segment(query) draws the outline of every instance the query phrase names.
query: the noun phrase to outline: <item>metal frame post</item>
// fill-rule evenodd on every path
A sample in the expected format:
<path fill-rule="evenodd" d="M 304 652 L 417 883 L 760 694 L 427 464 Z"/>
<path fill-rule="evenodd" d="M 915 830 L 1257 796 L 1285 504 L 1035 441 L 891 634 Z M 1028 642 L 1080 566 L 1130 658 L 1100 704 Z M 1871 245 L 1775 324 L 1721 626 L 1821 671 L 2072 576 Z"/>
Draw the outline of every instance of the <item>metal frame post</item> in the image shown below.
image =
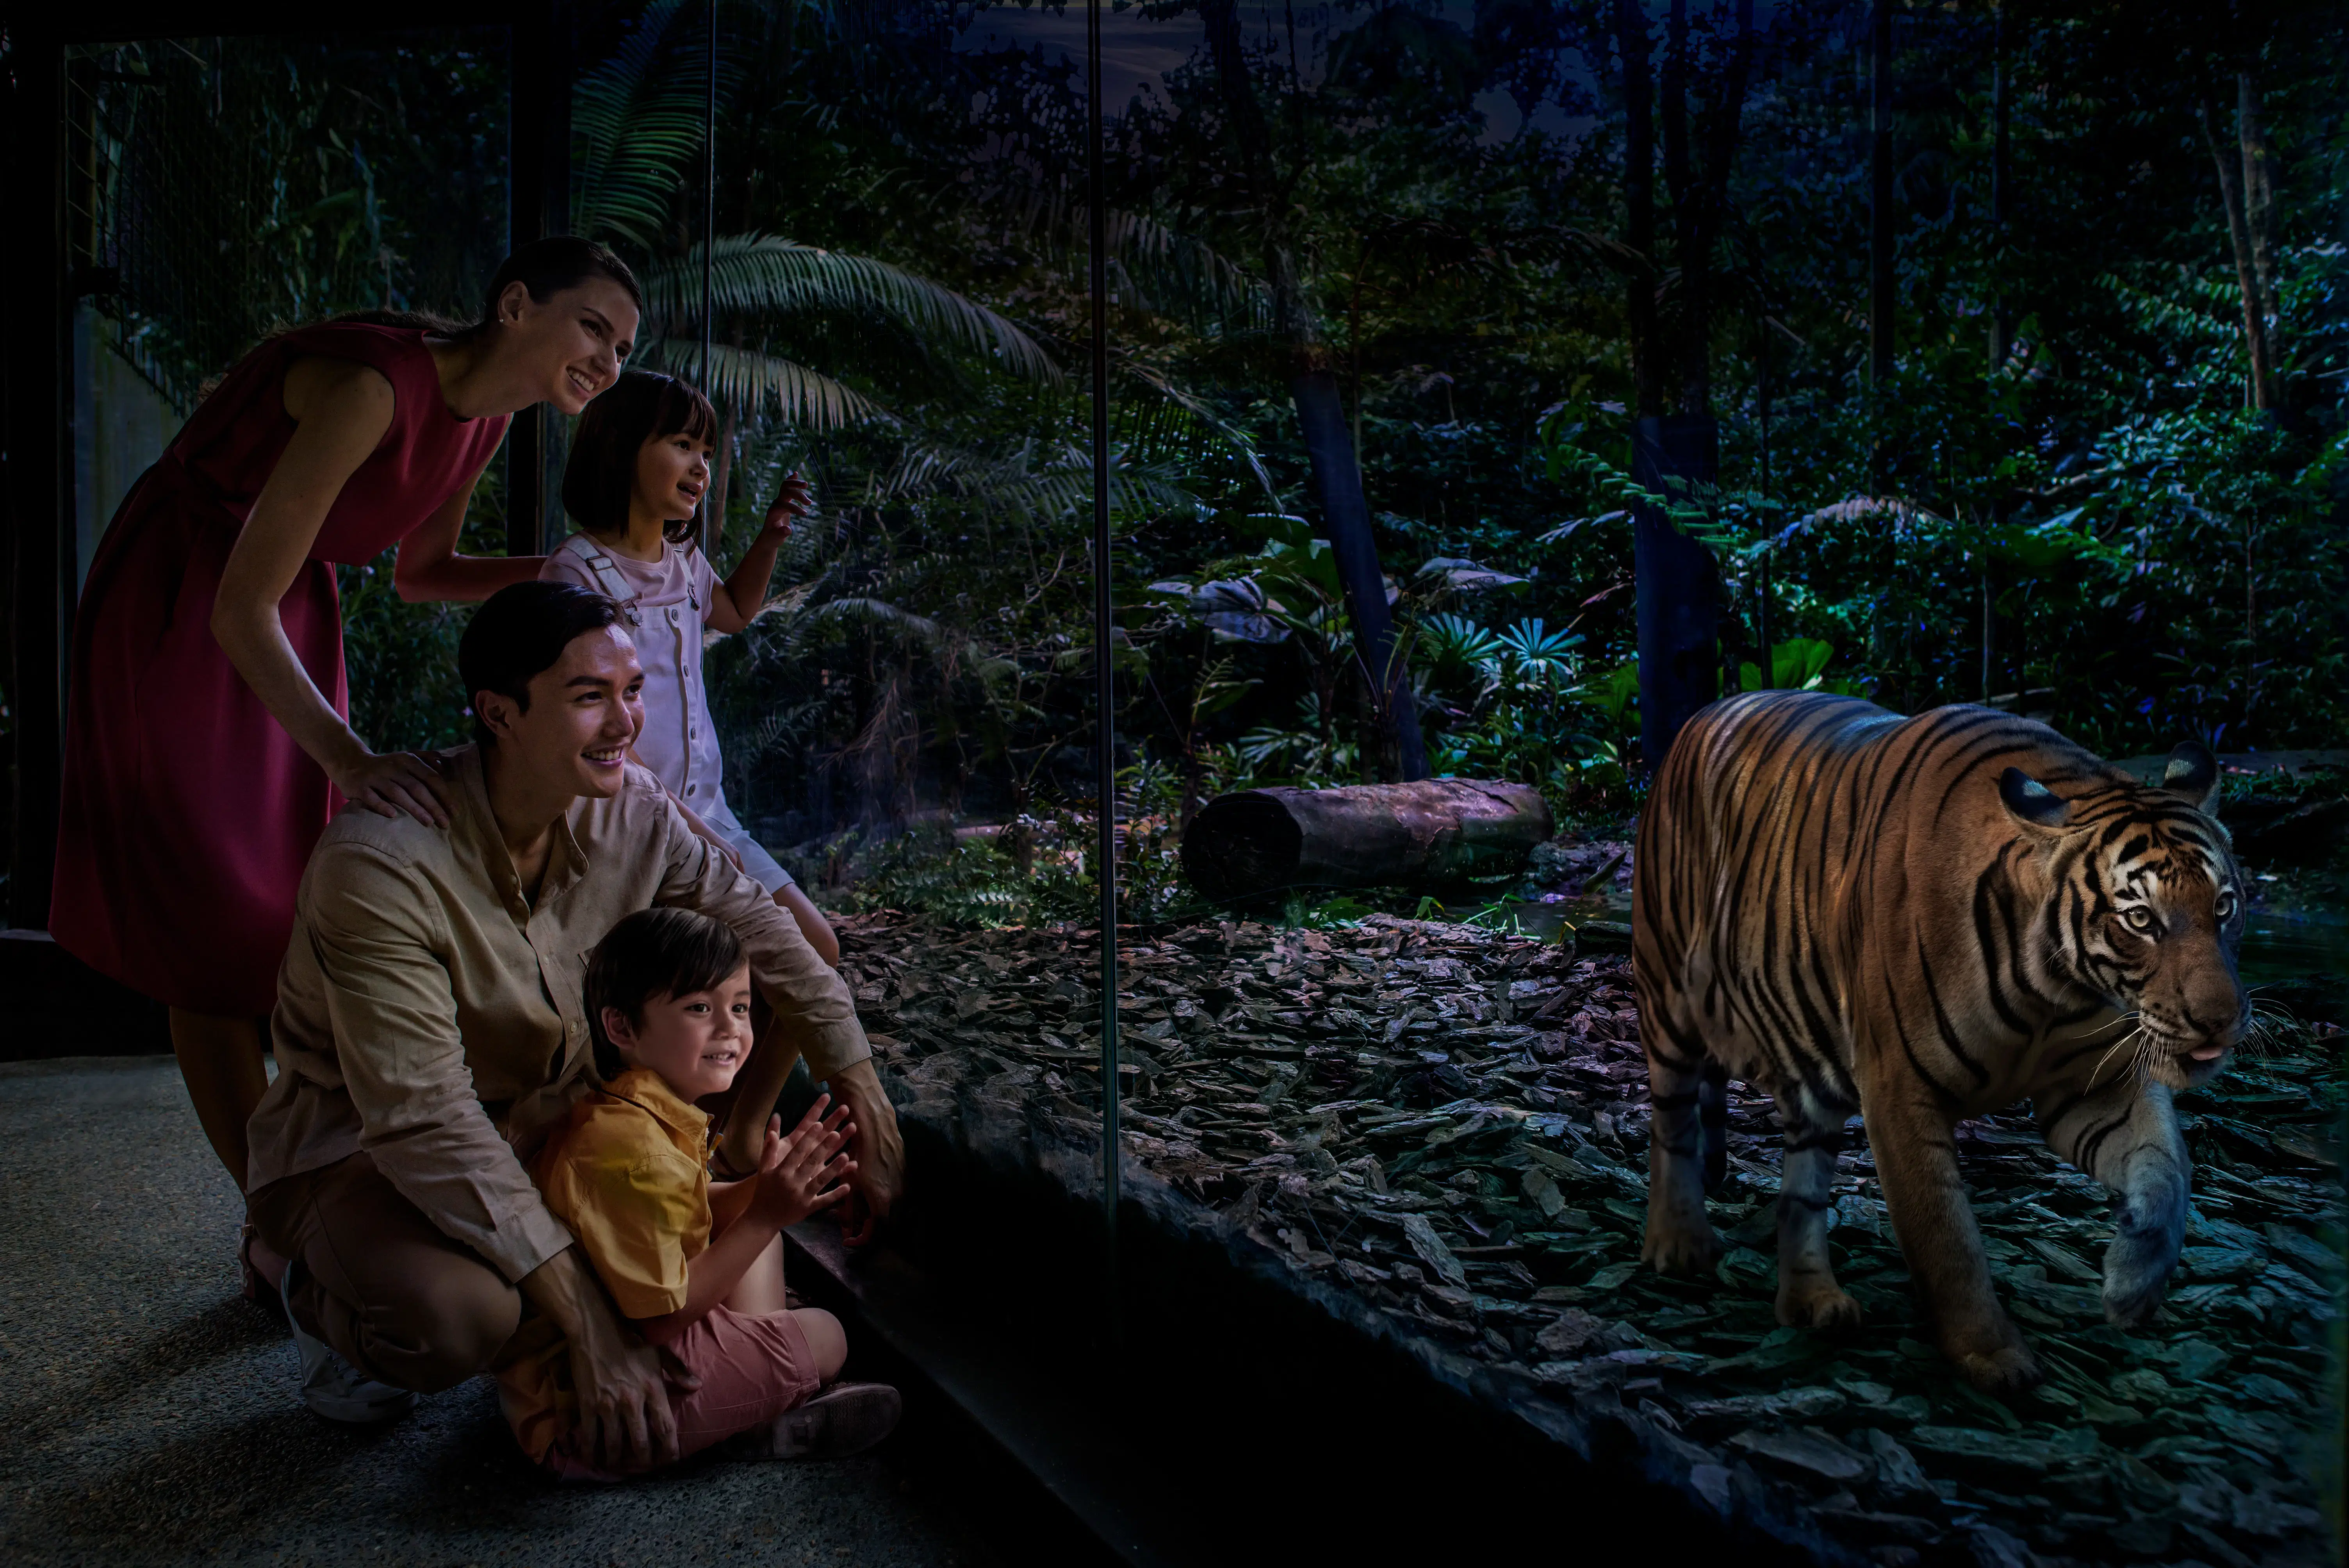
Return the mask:
<path fill-rule="evenodd" d="M 1089 283 L 1091 335 L 1096 760 L 1101 940 L 1102 1032 L 1101 1037 L 1102 1198 L 1112 1302 L 1116 1299 L 1117 1219 L 1121 1184 L 1116 856 L 1113 618 L 1111 573 L 1110 474 L 1105 303 L 1107 295 L 1101 0 L 1087 0 Z"/>

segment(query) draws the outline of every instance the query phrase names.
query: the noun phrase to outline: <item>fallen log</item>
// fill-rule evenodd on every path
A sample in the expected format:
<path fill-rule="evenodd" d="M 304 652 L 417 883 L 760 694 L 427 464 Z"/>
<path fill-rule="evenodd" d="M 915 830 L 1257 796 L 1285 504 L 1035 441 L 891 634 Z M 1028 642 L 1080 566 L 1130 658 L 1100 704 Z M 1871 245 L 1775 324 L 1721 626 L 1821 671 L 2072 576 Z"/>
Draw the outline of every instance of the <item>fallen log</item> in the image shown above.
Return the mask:
<path fill-rule="evenodd" d="M 1183 837 L 1183 865 L 1193 884 L 1209 898 L 1227 898 L 1293 886 L 1347 887 L 1447 885 L 1466 878 L 1512 875 L 1523 870 L 1534 846 L 1552 837 L 1553 819 L 1538 789 L 1521 784 L 1452 779 L 1323 789 L 1268 788 L 1220 795 L 1201 810 Z"/>

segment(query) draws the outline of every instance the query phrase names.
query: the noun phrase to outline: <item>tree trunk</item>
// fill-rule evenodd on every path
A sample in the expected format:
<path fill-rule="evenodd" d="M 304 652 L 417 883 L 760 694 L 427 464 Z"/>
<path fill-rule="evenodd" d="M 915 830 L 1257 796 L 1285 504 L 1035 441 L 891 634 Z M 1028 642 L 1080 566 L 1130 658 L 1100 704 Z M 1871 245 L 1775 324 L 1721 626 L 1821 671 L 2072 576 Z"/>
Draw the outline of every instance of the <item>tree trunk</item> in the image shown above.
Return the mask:
<path fill-rule="evenodd" d="M 1892 377 L 1895 362 L 1895 314 L 1897 287 L 1893 204 L 1892 87 L 1894 0 L 1876 0 L 1872 26 L 1870 99 L 1871 160 L 1870 296 L 1870 375 L 1872 387 L 1880 387 Z"/>
<path fill-rule="evenodd" d="M 1635 585 L 1642 760 L 1651 774 L 1661 768 L 1673 740 L 1689 717 L 1717 696 L 1716 566 L 1706 546 L 1681 532 L 1654 507 L 1640 506 L 1634 514 Z M 1643 487 L 1671 494 L 1673 480 L 1710 485 L 1717 476 L 1717 430 L 1710 416 L 1681 416 L 1639 420 L 1634 429 L 1633 480 Z"/>
<path fill-rule="evenodd" d="M 1633 414 L 1640 418 L 1665 413 L 1662 387 L 1663 366 L 1658 338 L 1656 292 L 1658 276 L 1654 199 L 1654 122 L 1648 23 L 1640 0 L 1616 0 L 1617 37 L 1624 71 L 1626 243 L 1635 259 L 1627 281 L 1627 319 L 1634 386 Z"/>
<path fill-rule="evenodd" d="M 2272 157 L 2261 119 L 2259 99 L 2248 73 L 2238 73 L 2238 132 L 2243 182 L 2246 231 L 2271 377 L 2277 373 L 2280 306 L 2276 277 L 2276 219 L 2272 188 Z M 2271 381 L 2271 393 L 2281 393 Z"/>
<path fill-rule="evenodd" d="M 1277 328 L 1291 346 L 1290 385 L 1325 531 L 1340 572 L 1358 649 L 1371 680 L 1382 765 L 1404 780 L 1424 779 L 1426 771 L 1423 743 L 1399 646 L 1393 632 L 1361 472 L 1334 375 L 1326 366 L 1312 311 L 1297 277 L 1287 241 L 1284 202 L 1272 167 L 1268 129 L 1247 70 L 1236 0 L 1202 0 L 1200 14 L 1233 138 L 1263 222 L 1265 272 L 1273 297 Z"/>
<path fill-rule="evenodd" d="M 2004 250 L 2011 197 L 2011 88 L 2007 59 L 2005 6 L 2002 4 L 1994 5 L 1992 99 L 1993 139 L 1991 210 L 1992 232 L 1990 364 L 1993 372 L 2002 367 L 2012 343 L 2012 318 L 2003 291 Z"/>
<path fill-rule="evenodd" d="M 1381 775 L 1404 780 L 1424 779 L 1427 770 L 1413 696 L 1405 677 L 1403 653 L 1394 633 L 1367 505 L 1334 374 L 1317 368 L 1296 377 L 1291 387 L 1328 536 L 1344 591 L 1357 650 L 1370 685 L 1381 747 Z"/>
<path fill-rule="evenodd" d="M 1552 817 L 1538 789 L 1521 784 L 1444 779 L 1315 790 L 1286 788 L 1253 789 L 1218 797 L 1199 812 L 1181 843 L 1184 867 L 1193 884 L 1210 899 L 1232 898 L 1288 887 L 1444 886 L 1474 876 L 1513 876 L 1523 870 L 1534 847 L 1552 836 Z"/>
<path fill-rule="evenodd" d="M 2261 294 L 2236 159 L 2230 160 L 2217 135 L 2215 106 L 2206 93 L 2197 108 L 2200 125 L 2216 168 L 2241 296 L 2249 371 L 2248 400 L 2254 408 L 2265 409 L 2273 406 L 2271 364 Z"/>
<path fill-rule="evenodd" d="M 1742 129 L 1742 108 L 1751 67 L 1754 42 L 1752 0 L 1738 0 L 1739 34 L 1711 108 L 1704 118 L 1703 164 L 1684 199 L 1690 210 L 1680 226 L 1684 238 L 1677 257 L 1682 273 L 1683 368 L 1680 411 L 1689 415 L 1710 415 L 1711 262 L 1727 205 L 1727 188 Z"/>

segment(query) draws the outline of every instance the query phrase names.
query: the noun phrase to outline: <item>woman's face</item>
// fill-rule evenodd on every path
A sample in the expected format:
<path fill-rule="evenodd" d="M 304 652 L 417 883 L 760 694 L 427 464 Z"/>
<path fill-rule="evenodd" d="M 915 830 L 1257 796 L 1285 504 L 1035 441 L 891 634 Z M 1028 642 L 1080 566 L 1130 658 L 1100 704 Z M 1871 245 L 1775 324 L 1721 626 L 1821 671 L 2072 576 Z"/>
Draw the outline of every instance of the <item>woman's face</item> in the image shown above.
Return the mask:
<path fill-rule="evenodd" d="M 573 416 L 617 379 L 639 325 L 639 313 L 625 289 L 608 278 L 594 277 L 554 294 L 543 304 L 532 299 L 527 287 L 519 283 L 509 285 L 500 303 L 501 350 L 525 364 L 539 398 Z"/>
<path fill-rule="evenodd" d="M 713 444 L 706 438 L 679 432 L 650 438 L 640 448 L 632 510 L 650 513 L 665 522 L 692 518 L 709 483 Z"/>

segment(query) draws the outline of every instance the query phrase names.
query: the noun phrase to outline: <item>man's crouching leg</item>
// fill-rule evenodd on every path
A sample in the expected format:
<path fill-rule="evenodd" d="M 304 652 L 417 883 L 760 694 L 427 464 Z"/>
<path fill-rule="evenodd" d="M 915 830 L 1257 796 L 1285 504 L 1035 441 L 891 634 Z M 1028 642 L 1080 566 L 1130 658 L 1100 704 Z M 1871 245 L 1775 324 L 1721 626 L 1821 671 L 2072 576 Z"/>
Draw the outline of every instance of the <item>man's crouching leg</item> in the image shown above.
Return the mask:
<path fill-rule="evenodd" d="M 293 1261 L 285 1295 L 296 1326 L 321 1340 L 366 1376 L 399 1389 L 430 1394 L 454 1386 L 488 1368 L 520 1324 L 521 1295 L 477 1253 L 444 1233 L 407 1200 L 363 1151 L 320 1170 L 284 1178 L 251 1194 L 250 1208 L 255 1227 L 270 1248 Z"/>

